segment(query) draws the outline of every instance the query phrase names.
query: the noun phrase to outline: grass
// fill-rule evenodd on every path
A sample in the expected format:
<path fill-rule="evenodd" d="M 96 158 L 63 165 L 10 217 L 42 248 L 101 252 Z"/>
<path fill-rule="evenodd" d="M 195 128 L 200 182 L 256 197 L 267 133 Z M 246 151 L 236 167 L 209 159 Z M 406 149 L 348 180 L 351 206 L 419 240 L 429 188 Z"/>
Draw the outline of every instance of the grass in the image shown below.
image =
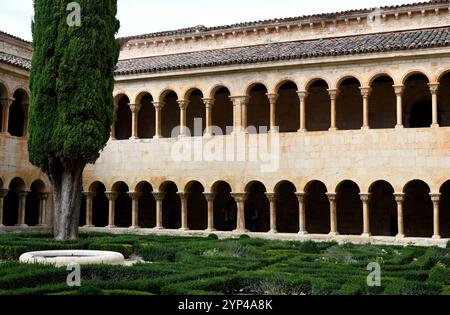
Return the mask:
<path fill-rule="evenodd" d="M 50 235 L 30 234 L 8 234 L 0 236 L 0 295 L 202 295 L 245 294 L 290 295 L 448 295 L 450 291 L 450 249 L 436 248 L 383 246 L 367 245 L 339 245 L 335 243 L 286 242 L 247 238 L 220 240 L 214 237 L 198 238 L 143 236 L 114 236 L 103 234 L 85 234 L 78 241 L 62 242 L 54 241 Z M 82 288 L 71 288 L 65 284 L 69 272 L 64 268 L 55 268 L 50 266 L 21 264 L 17 261 L 22 252 L 53 249 L 95 249 L 119 251 L 127 257 L 134 255 L 140 255 L 149 264 L 140 264 L 130 267 L 97 265 L 82 267 Z M 366 284 L 370 272 L 366 268 L 370 262 L 379 262 L 382 272 L 381 287 L 370 287 Z"/>

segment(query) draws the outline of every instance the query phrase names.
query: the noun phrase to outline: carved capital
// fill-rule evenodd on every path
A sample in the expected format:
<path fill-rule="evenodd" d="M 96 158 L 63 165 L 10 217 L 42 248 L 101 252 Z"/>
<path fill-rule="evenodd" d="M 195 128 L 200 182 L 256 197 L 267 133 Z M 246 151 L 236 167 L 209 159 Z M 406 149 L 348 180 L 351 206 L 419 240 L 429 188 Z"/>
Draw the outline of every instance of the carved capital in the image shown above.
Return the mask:
<path fill-rule="evenodd" d="M 40 193 L 38 196 L 40 200 L 48 200 L 48 199 L 50 195 L 50 193 Z"/>
<path fill-rule="evenodd" d="M 397 203 L 402 203 L 404 200 L 405 194 L 403 193 L 395 193 L 394 196 Z"/>
<path fill-rule="evenodd" d="M 163 109 L 162 108 L 166 105 L 165 104 L 164 102 L 152 102 L 152 103 L 155 108 L 155 110 L 159 111 Z"/>
<path fill-rule="evenodd" d="M 249 97 L 247 96 L 229 96 L 229 97 L 233 104 L 233 106 L 239 106 L 241 105 L 245 106 L 247 105 L 249 101 Z"/>
<path fill-rule="evenodd" d="M 364 97 L 362 98 L 367 98 L 369 97 L 372 90 L 370 87 L 360 87 L 361 95 Z"/>
<path fill-rule="evenodd" d="M 177 192 L 177 194 L 180 198 L 182 200 L 187 200 L 191 194 L 192 193 L 186 192 Z"/>
<path fill-rule="evenodd" d="M 370 200 L 371 194 L 369 193 L 362 193 L 358 194 L 360 195 L 360 200 L 364 202 L 368 202 Z"/>
<path fill-rule="evenodd" d="M 95 192 L 87 191 L 89 192 L 85 192 L 81 193 L 87 198 L 85 199 L 91 199 L 91 200 L 98 194 Z"/>
<path fill-rule="evenodd" d="M 7 193 L 8 195 L 9 190 L 7 189 L 0 189 L 0 198 L 2 198 L 6 197 Z"/>
<path fill-rule="evenodd" d="M 278 100 L 279 94 L 273 93 L 266 93 L 266 97 L 267 96 L 270 103 L 271 104 L 276 104 L 277 100 Z"/>
<path fill-rule="evenodd" d="M 393 85 L 394 90 L 396 95 L 402 95 L 404 91 L 405 87 L 404 85 Z"/>
<path fill-rule="evenodd" d="M 129 104 L 130 109 L 132 113 L 136 114 L 140 111 L 141 107 L 141 104 Z"/>
<path fill-rule="evenodd" d="M 269 201 L 269 202 L 273 203 L 271 202 L 276 202 L 278 194 L 276 193 L 265 193 L 267 198 Z"/>
<path fill-rule="evenodd" d="M 16 99 L 12 98 L 0 98 L 0 104 L 4 107 L 10 107 L 14 101 Z"/>
<path fill-rule="evenodd" d="M 328 89 L 328 92 L 331 100 L 336 100 L 337 96 L 339 95 L 339 90 L 337 89 Z"/>
<path fill-rule="evenodd" d="M 232 193 L 231 195 L 237 203 L 245 202 L 248 196 L 248 194 L 246 193 Z"/>
<path fill-rule="evenodd" d="M 108 191 L 106 192 L 105 193 L 105 194 L 109 201 L 115 201 L 117 198 L 119 194 L 118 192 L 112 191 Z"/>
<path fill-rule="evenodd" d="M 134 200 L 137 199 L 138 199 L 142 196 L 142 192 L 128 192 L 129 197 Z"/>
<path fill-rule="evenodd" d="M 186 110 L 189 104 L 189 101 L 187 100 L 177 100 L 178 105 L 179 103 L 180 110 Z"/>
<path fill-rule="evenodd" d="M 439 203 L 441 198 L 441 193 L 430 193 L 430 196 L 433 203 Z"/>
<path fill-rule="evenodd" d="M 18 192 L 17 195 L 19 198 L 26 198 L 26 196 L 31 192 L 29 191 L 20 191 L 22 192 Z"/>
<path fill-rule="evenodd" d="M 206 108 L 212 108 L 214 106 L 215 100 L 214 98 L 204 98 L 202 99 L 204 103 Z"/>
<path fill-rule="evenodd" d="M 295 194 L 297 198 L 299 203 L 302 204 L 304 203 L 306 195 L 305 193 L 297 193 Z"/>
<path fill-rule="evenodd" d="M 156 201 L 162 201 L 164 198 L 166 194 L 167 193 L 161 192 L 154 192 L 152 193 Z"/>
<path fill-rule="evenodd" d="M 337 194 L 335 193 L 328 193 L 326 194 L 330 202 L 335 202 L 337 198 Z"/>
<path fill-rule="evenodd" d="M 209 202 L 213 202 L 215 200 L 216 194 L 214 193 L 203 193 L 203 196 L 204 194 L 206 200 Z"/>
<path fill-rule="evenodd" d="M 439 89 L 439 82 L 432 82 L 428 84 L 428 85 L 430 89 L 431 94 L 433 95 L 437 94 L 437 93 Z"/>
<path fill-rule="evenodd" d="M 307 91 L 297 91 L 297 94 L 301 102 L 305 101 L 309 94 Z"/>

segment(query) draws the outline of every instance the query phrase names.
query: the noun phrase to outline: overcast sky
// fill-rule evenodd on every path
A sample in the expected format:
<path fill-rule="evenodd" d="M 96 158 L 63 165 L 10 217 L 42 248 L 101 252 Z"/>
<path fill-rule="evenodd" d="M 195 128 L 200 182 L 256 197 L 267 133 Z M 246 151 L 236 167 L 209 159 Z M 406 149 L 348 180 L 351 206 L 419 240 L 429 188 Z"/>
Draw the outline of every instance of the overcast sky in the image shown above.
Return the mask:
<path fill-rule="evenodd" d="M 126 36 L 194 26 L 198 25 L 213 26 L 275 18 L 288 17 L 361 8 L 410 3 L 415 0 L 224 0 L 220 1 L 216 0 L 118 0 L 119 6 L 119 18 L 121 22 L 121 28 L 119 36 Z M 0 0 L 0 30 L 31 41 L 31 32 L 30 27 L 33 14 L 33 0 Z"/>

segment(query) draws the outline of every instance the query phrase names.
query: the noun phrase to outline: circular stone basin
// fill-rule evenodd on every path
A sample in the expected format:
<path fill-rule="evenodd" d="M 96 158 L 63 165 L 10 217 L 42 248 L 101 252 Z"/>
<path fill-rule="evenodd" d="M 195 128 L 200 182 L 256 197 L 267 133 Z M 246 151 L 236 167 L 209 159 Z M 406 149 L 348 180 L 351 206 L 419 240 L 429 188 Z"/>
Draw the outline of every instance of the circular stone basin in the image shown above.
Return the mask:
<path fill-rule="evenodd" d="M 58 251 L 49 251 L 29 252 L 20 256 L 19 261 L 23 263 L 38 264 L 44 264 L 55 265 L 56 267 L 67 266 L 72 264 L 87 265 L 96 264 L 119 265 L 125 265 L 125 259 L 123 255 L 117 252 L 82 250 L 60 250 Z"/>

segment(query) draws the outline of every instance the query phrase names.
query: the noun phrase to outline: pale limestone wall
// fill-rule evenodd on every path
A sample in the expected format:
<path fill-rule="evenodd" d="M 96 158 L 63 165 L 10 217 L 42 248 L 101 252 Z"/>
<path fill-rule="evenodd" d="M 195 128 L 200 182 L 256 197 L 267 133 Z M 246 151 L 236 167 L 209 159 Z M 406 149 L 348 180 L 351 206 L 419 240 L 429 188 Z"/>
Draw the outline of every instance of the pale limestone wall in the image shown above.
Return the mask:
<path fill-rule="evenodd" d="M 31 59 L 32 55 L 32 51 L 31 44 L 11 37 L 5 34 L 0 33 L 0 50 L 1 52 L 5 52 L 12 55 L 17 56 L 24 58 Z"/>
<path fill-rule="evenodd" d="M 347 21 L 342 17 L 327 20 L 313 19 L 304 21 L 300 23 L 293 22 L 289 23 L 275 23 L 258 27 L 243 27 L 222 31 L 214 31 L 203 33 L 130 40 L 123 43 L 120 56 L 120 60 L 160 55 L 196 51 L 264 44 L 275 42 L 283 42 L 365 34 L 445 26 L 450 25 L 450 16 L 447 4 L 428 5 L 411 8 L 384 11 L 376 10 L 368 14 L 356 14 L 349 16 Z"/>

